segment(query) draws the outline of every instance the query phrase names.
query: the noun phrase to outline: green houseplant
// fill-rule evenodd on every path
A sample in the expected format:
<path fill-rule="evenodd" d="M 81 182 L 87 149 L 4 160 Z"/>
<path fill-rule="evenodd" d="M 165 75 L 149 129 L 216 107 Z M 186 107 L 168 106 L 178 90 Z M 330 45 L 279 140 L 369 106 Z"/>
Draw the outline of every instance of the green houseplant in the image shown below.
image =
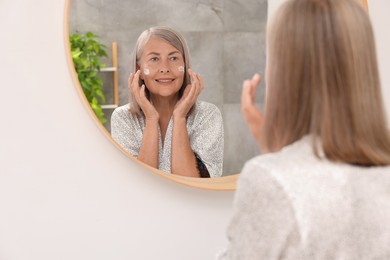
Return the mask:
<path fill-rule="evenodd" d="M 102 91 L 103 82 L 101 78 L 97 77 L 101 67 L 106 66 L 100 63 L 100 59 L 103 57 L 107 57 L 106 46 L 98 41 L 98 36 L 91 32 L 88 32 L 84 34 L 73 33 L 70 37 L 71 54 L 76 72 L 84 93 L 91 107 L 101 123 L 105 123 L 107 121 L 103 111 L 102 106 L 105 102 L 105 97 Z"/>

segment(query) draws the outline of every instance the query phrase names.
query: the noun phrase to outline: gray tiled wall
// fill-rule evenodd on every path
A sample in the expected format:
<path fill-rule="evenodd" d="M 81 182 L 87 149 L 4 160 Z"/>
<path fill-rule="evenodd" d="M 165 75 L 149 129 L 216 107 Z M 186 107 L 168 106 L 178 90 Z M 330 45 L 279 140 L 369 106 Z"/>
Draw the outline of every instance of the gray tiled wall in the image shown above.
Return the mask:
<path fill-rule="evenodd" d="M 205 88 L 201 95 L 200 99 L 216 104 L 220 109 L 224 117 L 225 137 L 225 151 L 224 176 L 240 172 L 245 161 L 258 154 L 258 149 L 245 124 L 240 111 L 240 97 L 243 80 L 251 77 L 256 71 L 264 74 L 265 64 L 265 26 L 267 18 L 267 0 L 146 0 L 142 1 L 128 0 L 71 0 L 69 23 L 70 34 L 77 32 L 82 33 L 91 31 L 100 36 L 101 42 L 108 46 L 108 53 L 111 53 L 111 42 L 116 41 L 118 45 L 119 83 L 119 99 L 120 105 L 126 104 L 128 100 L 127 80 L 131 69 L 131 60 L 133 47 L 140 33 L 151 26 L 160 25 L 170 26 L 181 32 L 189 43 L 193 69 L 202 75 L 205 80 Z M 107 97 L 107 103 L 112 103 L 112 82 L 110 73 L 100 73 L 105 82 L 104 91 Z M 255 98 L 261 108 L 263 104 L 264 92 L 264 82 L 263 81 Z M 107 109 L 105 114 L 109 120 L 112 110 Z M 107 65 L 111 67 L 111 58 L 103 60 Z M 109 130 L 110 126 L 108 122 L 106 126 Z"/>

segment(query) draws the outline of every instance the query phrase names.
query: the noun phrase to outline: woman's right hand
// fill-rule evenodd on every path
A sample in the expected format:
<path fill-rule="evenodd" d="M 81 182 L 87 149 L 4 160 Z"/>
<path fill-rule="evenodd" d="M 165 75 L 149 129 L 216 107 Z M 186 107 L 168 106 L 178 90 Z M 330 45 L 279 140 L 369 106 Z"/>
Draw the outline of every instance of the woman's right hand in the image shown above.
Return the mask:
<path fill-rule="evenodd" d="M 157 111 L 151 102 L 147 99 L 145 91 L 145 85 L 139 86 L 140 69 L 135 74 L 131 72 L 128 82 L 129 91 L 133 94 L 136 100 L 136 101 L 142 110 L 146 118 L 146 120 L 159 120 L 159 115 Z"/>

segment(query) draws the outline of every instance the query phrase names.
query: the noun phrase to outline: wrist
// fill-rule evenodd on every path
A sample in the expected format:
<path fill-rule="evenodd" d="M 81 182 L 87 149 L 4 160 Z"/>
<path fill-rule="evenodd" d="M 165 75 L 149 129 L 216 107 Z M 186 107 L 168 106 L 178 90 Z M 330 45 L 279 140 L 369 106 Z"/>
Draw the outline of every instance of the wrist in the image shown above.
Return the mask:
<path fill-rule="evenodd" d="M 172 115 L 173 115 L 174 120 L 176 117 L 177 119 L 182 118 L 186 119 L 187 117 L 188 112 L 187 109 L 182 109 L 182 108 L 180 109 L 178 108 L 174 110 Z"/>
<path fill-rule="evenodd" d="M 147 125 L 149 125 L 158 124 L 159 120 L 159 116 L 158 115 L 156 116 L 150 117 L 146 117 L 145 121 Z"/>
<path fill-rule="evenodd" d="M 175 125 L 182 124 L 182 125 L 186 125 L 187 121 L 186 117 L 182 116 L 173 116 L 173 121 Z"/>
<path fill-rule="evenodd" d="M 174 121 L 186 121 L 186 115 L 177 113 L 173 113 L 173 117 Z"/>

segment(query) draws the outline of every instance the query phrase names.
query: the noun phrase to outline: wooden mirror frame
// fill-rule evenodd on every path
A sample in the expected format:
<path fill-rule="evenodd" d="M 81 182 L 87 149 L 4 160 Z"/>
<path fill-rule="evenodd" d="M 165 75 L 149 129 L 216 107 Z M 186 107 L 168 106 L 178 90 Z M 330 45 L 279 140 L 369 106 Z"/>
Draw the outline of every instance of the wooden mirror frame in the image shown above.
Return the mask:
<path fill-rule="evenodd" d="M 163 172 L 146 164 L 143 163 L 132 156 L 113 140 L 110 134 L 107 130 L 100 122 L 91 108 L 83 92 L 76 72 L 72 60 L 69 39 L 69 24 L 70 0 L 66 0 L 66 4 L 64 18 L 64 32 L 65 46 L 68 65 L 76 90 L 78 93 L 88 112 L 95 122 L 95 123 L 105 136 L 110 140 L 113 145 L 129 158 L 135 162 L 141 165 L 156 175 L 174 182 L 180 184 L 194 188 L 218 191 L 233 191 L 236 189 L 236 185 L 239 174 L 215 178 L 195 178 L 163 173 Z M 360 0 L 360 2 L 368 12 L 368 4 L 367 0 Z"/>
<path fill-rule="evenodd" d="M 360 0 L 360 2 L 363 6 L 368 13 L 368 1 L 366 0 Z"/>

